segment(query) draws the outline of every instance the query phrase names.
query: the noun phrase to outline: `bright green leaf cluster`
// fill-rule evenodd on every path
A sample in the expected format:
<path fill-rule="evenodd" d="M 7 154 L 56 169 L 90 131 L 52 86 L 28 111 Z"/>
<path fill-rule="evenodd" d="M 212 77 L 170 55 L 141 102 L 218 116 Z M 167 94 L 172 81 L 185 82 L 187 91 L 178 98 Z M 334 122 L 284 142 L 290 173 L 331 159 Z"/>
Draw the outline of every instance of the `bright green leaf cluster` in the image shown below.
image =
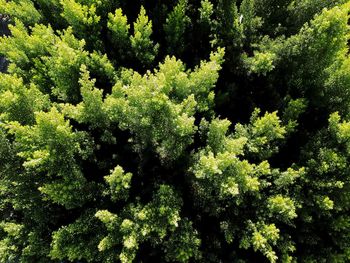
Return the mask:
<path fill-rule="evenodd" d="M 158 49 L 158 45 L 154 43 L 151 39 L 152 31 L 152 21 L 149 21 L 148 17 L 145 10 L 143 6 L 142 6 L 136 22 L 134 22 L 134 34 L 130 37 L 132 47 L 136 57 L 138 60 L 147 65 L 153 62 L 157 53 Z"/>
<path fill-rule="evenodd" d="M 11 1 L 1 0 L 0 3 L 0 14 L 6 14 L 11 16 L 11 18 L 15 18 L 23 22 L 24 24 L 29 25 L 33 25 L 39 22 L 42 18 L 41 14 L 38 11 L 34 6 L 34 5 L 33 1 L 29 0 L 17 0 Z"/>

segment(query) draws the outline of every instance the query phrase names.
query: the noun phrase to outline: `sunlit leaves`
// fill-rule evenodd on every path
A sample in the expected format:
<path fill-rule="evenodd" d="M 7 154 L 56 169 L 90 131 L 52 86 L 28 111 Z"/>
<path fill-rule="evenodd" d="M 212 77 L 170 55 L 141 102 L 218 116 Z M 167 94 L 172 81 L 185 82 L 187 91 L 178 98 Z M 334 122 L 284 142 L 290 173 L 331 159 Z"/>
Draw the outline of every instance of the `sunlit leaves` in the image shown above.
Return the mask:
<path fill-rule="evenodd" d="M 116 121 L 122 129 L 130 129 L 135 136 L 137 140 L 138 147 L 142 149 L 151 145 L 164 161 L 177 159 L 192 141 L 196 128 L 194 124 L 194 116 L 195 112 L 204 110 L 205 98 L 210 96 L 212 87 L 217 79 L 220 68 L 221 58 L 223 51 L 221 50 L 217 53 L 212 53 L 210 62 L 202 62 L 201 66 L 191 73 L 184 72 L 184 67 L 181 62 L 174 59 L 167 59 L 154 74 L 150 72 L 143 76 L 137 73 L 132 73 L 125 78 L 125 85 L 122 81 L 118 81 L 114 87 L 111 95 L 106 98 L 105 103 L 105 108 L 111 121 Z M 197 101 L 204 103 L 198 105 Z M 175 67 L 170 69 L 171 65 Z"/>
<path fill-rule="evenodd" d="M 211 16 L 213 13 L 213 4 L 208 0 L 202 0 L 201 3 L 201 7 L 199 8 L 200 16 L 200 21 L 203 23 L 208 23 L 209 25 Z"/>
<path fill-rule="evenodd" d="M 146 16 L 146 11 L 143 6 L 142 6 L 136 22 L 134 22 L 134 32 L 133 36 L 129 39 L 131 40 L 131 45 L 135 54 L 136 58 L 146 65 L 152 63 L 158 50 L 158 45 L 154 44 L 155 43 L 151 40 L 152 30 L 152 21 L 149 21 L 147 14 Z"/>
<path fill-rule="evenodd" d="M 121 243 L 123 247 L 119 256 L 120 262 L 133 262 L 137 252 L 139 245 L 147 240 L 154 244 L 160 242 L 165 239 L 168 234 L 174 233 L 170 240 L 165 245 L 172 251 L 176 251 L 176 239 L 179 231 L 183 231 L 184 226 L 188 231 L 194 231 L 186 220 L 182 223 L 179 212 L 182 202 L 172 188 L 166 185 L 161 185 L 154 196 L 151 202 L 143 206 L 140 204 L 131 204 L 121 213 L 126 215 L 121 218 L 107 211 L 98 211 L 96 215 L 105 225 L 108 229 L 109 235 L 100 241 L 99 249 L 103 251 Z M 195 253 L 199 253 L 194 250 L 184 247 L 180 255 L 169 254 L 170 259 L 185 259 L 185 261 Z M 193 247 L 193 249 L 197 249 L 199 243 L 198 239 L 188 236 L 188 245 Z"/>
<path fill-rule="evenodd" d="M 281 217 L 282 220 L 287 220 L 287 221 L 296 217 L 295 208 L 294 202 L 290 198 L 281 196 L 282 195 L 279 195 L 271 197 L 268 200 L 268 208 L 272 214 L 278 218 Z"/>
<path fill-rule="evenodd" d="M 276 242 L 280 237 L 280 231 L 274 224 L 256 223 L 249 221 L 247 229 L 251 232 L 250 236 L 244 236 L 240 244 L 241 247 L 246 249 L 252 246 L 255 251 L 257 250 L 263 253 L 266 258 L 272 263 L 277 262 L 278 257 L 272 246 L 276 244 Z"/>
<path fill-rule="evenodd" d="M 100 23 L 101 17 L 97 13 L 97 5 L 102 3 L 99 1 L 92 1 L 92 3 L 81 4 L 79 1 L 71 0 L 60 0 L 60 3 L 62 6 L 63 11 L 61 15 L 68 23 L 73 29 L 76 35 L 87 38 L 94 46 L 98 46 L 100 44 L 98 39 L 95 34 L 98 34 L 101 27 L 99 21 Z M 94 30 L 94 35 L 87 33 L 91 30 Z"/>
<path fill-rule="evenodd" d="M 118 8 L 120 9 L 116 9 L 114 14 L 110 13 L 108 15 L 108 22 L 107 26 L 111 33 L 112 38 L 115 46 L 117 48 L 121 51 L 122 49 L 125 53 L 126 49 L 126 48 L 130 46 L 129 39 L 129 32 L 130 26 L 127 21 L 127 17 L 123 14 L 122 9 Z M 121 54 L 122 56 L 122 52 L 120 52 Z"/>
<path fill-rule="evenodd" d="M 125 199 L 127 196 L 128 192 L 131 187 L 131 182 L 132 174 L 130 173 L 125 173 L 123 169 L 119 166 L 117 166 L 112 172 L 111 170 L 111 174 L 107 176 L 105 176 L 105 179 L 108 185 L 109 185 L 111 198 L 115 201 L 121 199 Z"/>
<path fill-rule="evenodd" d="M 12 18 L 16 18 L 23 22 L 24 24 L 29 25 L 33 25 L 37 23 L 41 20 L 42 17 L 40 13 L 35 7 L 33 1 L 29 0 L 17 0 L 11 1 L 1 0 L 0 3 L 0 14 L 6 14 L 11 16 Z"/>
<path fill-rule="evenodd" d="M 349 156 L 350 150 L 349 99 L 348 18 L 349 4 L 339 5 L 345 1 L 242 0 L 152 2 L 133 3 L 129 1 L 85 0 L 45 0 L 0 1 L 0 11 L 10 23 L 11 36 L 0 37 L 0 53 L 9 63 L 7 72 L 0 75 L 0 262 L 109 262 L 247 262 L 349 262 L 349 217 L 350 205 Z"/>

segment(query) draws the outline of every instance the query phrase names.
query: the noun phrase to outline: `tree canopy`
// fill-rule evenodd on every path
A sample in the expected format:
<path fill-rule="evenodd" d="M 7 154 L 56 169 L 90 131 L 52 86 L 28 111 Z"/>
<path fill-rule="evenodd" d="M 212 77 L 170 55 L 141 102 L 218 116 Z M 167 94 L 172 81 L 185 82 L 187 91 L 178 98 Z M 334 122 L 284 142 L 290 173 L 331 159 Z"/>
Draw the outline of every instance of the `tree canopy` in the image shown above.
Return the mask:
<path fill-rule="evenodd" d="M 0 221 L 0 263 L 95 262 L 197 262 L 343 263 L 350 262 L 350 4 L 348 0 L 185 0 L 169 1 L 73 0 L 0 0 L 0 22 L 9 24 L 0 31 Z"/>

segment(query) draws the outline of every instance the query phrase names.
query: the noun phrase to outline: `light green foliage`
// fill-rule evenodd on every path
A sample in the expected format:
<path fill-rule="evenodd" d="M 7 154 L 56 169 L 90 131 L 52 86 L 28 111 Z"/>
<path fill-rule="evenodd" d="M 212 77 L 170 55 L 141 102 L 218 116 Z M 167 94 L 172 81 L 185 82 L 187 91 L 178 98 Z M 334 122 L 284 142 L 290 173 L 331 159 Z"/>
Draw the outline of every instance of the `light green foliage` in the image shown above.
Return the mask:
<path fill-rule="evenodd" d="M 340 115 L 336 112 L 332 114 L 331 115 L 329 119 L 329 127 L 331 130 L 336 136 L 337 141 L 346 145 L 347 154 L 348 153 L 350 153 L 350 148 L 348 140 L 350 136 L 350 122 L 346 121 L 341 121 L 341 119 Z"/>
<path fill-rule="evenodd" d="M 132 78 L 130 86 L 124 86 L 120 83 L 114 87 L 112 95 L 106 99 L 106 109 L 112 121 L 117 121 L 122 129 L 130 129 L 136 137 L 136 143 L 143 149 L 148 146 L 152 145 L 163 160 L 169 160 L 176 159 L 192 141 L 192 137 L 195 130 L 193 116 L 196 104 L 193 95 L 179 103 L 172 102 L 167 95 L 163 93 L 160 86 L 154 84 L 157 79 L 154 75 L 150 75 L 142 77 L 137 73 Z M 180 136 L 181 141 L 174 140 Z"/>
<path fill-rule="evenodd" d="M 54 32 L 50 26 L 45 26 L 40 24 L 36 24 L 31 30 L 31 33 L 29 34 L 28 30 L 21 21 L 17 20 L 15 25 L 10 25 L 10 28 L 12 35 L 11 37 L 4 36 L 0 38 L 0 53 L 6 56 L 6 57 L 12 64 L 9 69 L 9 73 L 18 73 L 22 77 L 27 78 L 30 74 L 32 70 L 31 66 L 35 64 L 37 58 L 46 54 L 50 50 L 51 46 L 54 42 L 55 38 Z"/>
<path fill-rule="evenodd" d="M 273 216 L 274 216 L 288 222 L 288 220 L 295 218 L 297 216 L 295 210 L 295 206 L 293 200 L 287 197 L 283 197 L 282 195 L 279 195 L 271 197 L 267 200 L 268 204 L 267 206 L 272 215 Z"/>
<path fill-rule="evenodd" d="M 209 148 L 198 152 L 194 166 L 190 169 L 198 180 L 203 188 L 203 192 L 199 198 L 207 199 L 214 198 L 212 201 L 216 199 L 223 200 L 234 197 L 241 199 L 244 193 L 249 192 L 257 192 L 260 188 L 259 176 L 270 174 L 270 168 L 267 162 L 262 162 L 258 165 L 252 164 L 245 160 L 240 160 L 238 157 L 243 155 L 245 146 L 249 142 L 247 137 L 241 136 L 237 134 L 234 136 L 226 136 L 227 131 L 230 123 L 226 120 L 220 120 L 216 119 L 211 122 L 208 129 L 208 147 L 214 144 L 222 147 Z M 215 197 L 206 194 L 213 191 L 218 191 L 219 195 Z"/>
<path fill-rule="evenodd" d="M 266 114 L 262 117 L 258 117 L 260 110 L 255 110 L 252 115 L 250 122 L 251 122 L 250 131 L 254 137 L 260 137 L 262 136 L 267 137 L 267 141 L 272 141 L 276 139 L 280 139 L 284 137 L 285 133 L 285 128 L 280 125 L 281 121 L 279 119 L 277 115 L 277 112 L 269 113 L 264 113 Z"/>
<path fill-rule="evenodd" d="M 59 180 L 59 179 L 53 182 L 47 183 L 37 189 L 43 194 L 43 200 L 49 200 L 54 203 L 59 204 L 64 206 L 68 209 L 72 209 L 80 206 L 86 202 L 92 199 L 93 195 L 93 186 L 88 184 L 82 173 L 78 171 L 73 170 L 69 176 L 66 175 L 63 179 Z M 86 191 L 91 193 L 82 196 L 78 193 L 82 191 Z M 65 176 L 62 174 L 57 174 L 60 176 Z"/>
<path fill-rule="evenodd" d="M 209 124 L 208 132 L 207 136 L 208 136 L 207 142 L 209 147 L 210 147 L 215 154 L 216 154 L 221 151 L 224 146 L 225 141 L 227 132 L 229 127 L 231 123 L 227 119 L 223 120 L 215 119 Z"/>
<path fill-rule="evenodd" d="M 45 57 L 43 58 L 46 68 L 46 73 L 53 85 L 52 88 L 52 92 L 59 100 L 68 101 L 77 101 L 79 97 L 78 91 L 79 87 L 77 85 L 80 73 L 80 68 L 82 64 L 86 63 L 88 56 L 88 52 L 84 51 L 85 41 L 76 39 L 73 35 L 71 27 L 65 30 L 50 51 L 50 56 Z"/>
<path fill-rule="evenodd" d="M 217 52 L 212 52 L 210 55 L 210 61 L 206 62 L 207 61 L 201 61 L 200 66 L 196 68 L 189 78 L 190 82 L 192 82 L 191 86 L 191 90 L 196 96 L 199 111 L 205 111 L 209 110 L 213 106 L 214 100 L 214 93 L 209 91 L 214 87 L 216 82 L 219 77 L 218 73 L 221 68 L 221 64 L 223 63 L 224 59 L 225 50 L 222 48 L 218 48 Z"/>
<path fill-rule="evenodd" d="M 253 57 L 248 57 L 246 53 L 242 54 L 241 59 L 242 57 L 243 64 L 247 70 L 247 73 L 250 74 L 254 73 L 254 74 L 266 76 L 269 72 L 273 71 L 278 60 L 278 52 L 282 51 L 284 38 L 277 38 L 272 40 L 267 36 L 265 36 L 260 39 L 259 44 L 252 44 L 253 50 Z"/>
<path fill-rule="evenodd" d="M 1 73 L 0 76 L 0 119 L 3 121 L 18 121 L 24 124 L 32 124 L 34 121 L 34 112 L 46 109 L 50 105 L 48 96 L 44 95 L 38 88 L 37 86 L 33 85 L 27 86 L 23 83 L 23 79 L 19 78 L 15 76 Z"/>
<path fill-rule="evenodd" d="M 181 220 L 179 212 L 182 202 L 172 188 L 166 185 L 161 185 L 154 196 L 151 202 L 143 206 L 137 203 L 126 207 L 122 212 L 120 217 L 104 210 L 98 211 L 96 215 L 105 225 L 109 233 L 109 235 L 102 239 L 98 247 L 102 251 L 113 248 L 116 245 L 122 244 L 123 247 L 119 256 L 120 261 L 124 263 L 129 262 L 133 262 L 140 245 L 144 242 L 148 241 L 155 245 L 159 246 L 163 245 L 171 251 L 178 249 L 179 254 L 175 253 L 168 254 L 167 257 L 170 260 L 179 260 L 185 263 L 192 255 L 198 255 L 197 249 L 200 244 L 192 227 L 185 218 Z M 180 232 L 188 230 L 181 238 L 185 238 L 187 241 L 180 243 L 188 246 L 184 247 L 179 247 L 176 241 Z M 163 244 L 169 234 L 171 238 Z M 185 236 L 191 232 L 195 236 Z"/>
<path fill-rule="evenodd" d="M 122 9 L 118 8 L 119 9 L 116 9 L 114 14 L 110 13 L 108 15 L 108 22 L 107 26 L 108 28 L 111 32 L 111 34 L 115 47 L 119 49 L 121 53 L 122 49 L 125 53 L 126 49 L 130 46 L 129 39 L 129 32 L 130 26 L 127 21 L 127 17 L 122 13 Z"/>
<path fill-rule="evenodd" d="M 345 251 L 349 250 L 349 245 L 347 241 L 349 238 L 349 233 L 340 229 L 344 226 L 344 222 L 349 220 L 348 214 L 344 215 L 342 213 L 349 210 L 350 206 L 348 167 L 349 148 L 348 143 L 350 137 L 349 128 L 350 126 L 348 121 L 343 121 L 337 112 L 330 115 L 328 129 L 319 133 L 312 143 L 312 148 L 308 148 L 305 157 L 307 165 L 307 172 L 301 181 L 308 185 L 308 190 L 301 213 L 305 226 L 312 224 L 316 221 L 321 220 L 322 224 L 318 225 L 318 232 L 310 233 L 312 240 L 320 240 L 321 237 L 317 234 L 321 231 L 331 233 L 331 240 Z M 349 255 L 341 253 L 331 253 L 331 255 L 322 255 L 333 260 L 339 260 L 339 262 L 346 262 Z M 317 243 L 313 243 L 313 247 L 317 249 Z M 317 211 L 317 215 L 313 214 Z"/>
<path fill-rule="evenodd" d="M 166 260 L 169 262 L 177 261 L 178 262 L 188 262 L 192 259 L 198 260 L 201 258 L 201 254 L 199 250 L 200 243 L 200 239 L 198 237 L 198 233 L 192 226 L 191 221 L 184 219 L 180 221 L 179 225 L 175 231 L 171 234 L 169 239 L 164 243 L 166 255 Z"/>
<path fill-rule="evenodd" d="M 254 250 L 262 252 L 269 261 L 269 262 L 273 263 L 277 262 L 278 258 L 272 246 L 276 245 L 276 241 L 280 238 L 280 230 L 273 224 L 258 223 L 254 223 L 248 220 L 248 231 L 251 233 L 250 236 L 244 236 L 241 241 L 240 246 L 246 249 L 252 246 Z"/>
<path fill-rule="evenodd" d="M 99 127 L 104 127 L 108 125 L 108 121 L 106 113 L 103 108 L 102 90 L 96 89 L 95 86 L 95 79 L 90 80 L 90 75 L 85 65 L 81 65 L 81 76 L 79 80 L 80 87 L 80 92 L 82 97 L 82 101 L 78 105 L 74 106 L 70 104 L 64 104 L 63 108 L 66 115 L 71 117 L 81 123 L 85 123 L 90 124 L 92 128 Z"/>
<path fill-rule="evenodd" d="M 22 233 L 23 229 L 23 225 L 16 224 L 16 223 L 0 221 L 0 258 L 1 262 L 5 262 L 8 260 L 13 260 L 16 258 L 12 255 L 17 252 L 19 248 L 17 245 Z"/>
<path fill-rule="evenodd" d="M 166 40 L 168 44 L 168 47 L 170 54 L 180 54 L 183 52 L 185 43 L 184 35 L 187 27 L 189 25 L 190 21 L 189 17 L 186 14 L 187 4 L 188 6 L 187 0 L 179 0 L 178 4 L 174 8 L 168 15 L 164 26 L 164 30 L 166 35 Z"/>
<path fill-rule="evenodd" d="M 326 80 L 324 89 L 329 101 L 329 106 L 332 111 L 338 111 L 343 114 L 347 114 L 349 112 L 350 106 L 348 102 L 350 95 L 347 88 L 344 88 L 349 86 L 350 82 L 350 75 L 349 70 L 350 64 L 350 60 L 349 56 L 345 56 L 341 53 L 338 60 L 332 66 L 327 69 L 327 72 L 329 75 L 328 79 Z"/>
<path fill-rule="evenodd" d="M 200 22 L 203 23 L 210 24 L 211 18 L 212 15 L 214 11 L 213 8 L 214 7 L 212 3 L 208 0 L 201 0 L 201 7 L 199 8 L 200 16 Z"/>
<path fill-rule="evenodd" d="M 151 39 L 152 31 L 152 21 L 149 21 L 148 17 L 145 10 L 143 6 L 142 6 L 136 22 L 134 22 L 134 34 L 130 37 L 131 45 L 137 59 L 144 64 L 148 65 L 153 62 L 157 53 L 158 49 L 158 45 L 153 43 Z"/>
<path fill-rule="evenodd" d="M 98 254 L 97 246 L 101 237 L 99 233 L 100 229 L 99 223 L 90 212 L 77 219 L 74 223 L 62 227 L 53 233 L 52 238 L 50 256 L 53 260 L 57 259 L 64 260 L 66 259 L 70 261 L 82 260 L 86 260 L 88 262 L 92 262 L 97 261 L 104 262 Z M 87 241 L 86 237 L 90 237 Z"/>
<path fill-rule="evenodd" d="M 281 125 L 281 121 L 277 115 L 277 112 L 269 113 L 265 113 L 265 116 L 259 117 L 260 109 L 255 109 L 252 115 L 250 120 L 250 124 L 246 125 L 237 124 L 235 127 L 236 133 L 238 137 L 245 137 L 249 140 L 246 146 L 249 153 L 254 154 L 259 158 L 264 159 L 269 157 L 278 150 L 278 144 L 276 144 L 277 141 L 285 138 L 286 132 L 286 128 Z"/>
<path fill-rule="evenodd" d="M 300 74 L 308 74 L 310 80 L 315 79 L 314 81 L 324 81 L 324 76 L 322 76 L 322 69 L 328 68 L 334 61 L 336 59 L 339 52 L 343 52 L 347 45 L 347 41 L 349 33 L 349 29 L 347 25 L 347 21 L 348 17 L 346 8 L 341 8 L 337 7 L 329 10 L 326 10 L 312 20 L 309 26 L 304 26 L 298 35 L 294 36 L 287 40 L 286 45 L 287 49 L 291 52 L 292 58 L 295 53 L 309 59 L 303 66 L 303 72 L 300 71 Z M 317 56 L 322 49 L 322 57 Z M 318 67 L 315 67 L 316 59 Z M 297 47 L 292 48 L 292 44 Z M 314 59 L 310 61 L 311 57 Z M 329 32 L 333 32 L 330 35 Z"/>
<path fill-rule="evenodd" d="M 99 262 L 103 263 L 162 262 L 269 262 L 273 263 L 318 262 L 350 262 L 350 121 L 349 1 L 341 0 L 235 0 L 167 1 L 139 2 L 110 0 L 0 0 L 0 18 L 8 20 L 11 33 L 0 38 L 0 86 L 0 263 L 19 262 Z"/>
<path fill-rule="evenodd" d="M 42 173 L 47 178 L 41 178 L 37 180 L 43 185 L 38 185 L 38 190 L 46 196 L 45 199 L 50 199 L 54 202 L 64 205 L 69 208 L 81 205 L 92 196 L 88 195 L 80 196 L 79 191 L 90 188 L 75 162 L 75 156 L 82 154 L 84 150 L 80 147 L 79 138 L 82 134 L 72 132 L 70 125 L 64 118 L 62 114 L 58 112 L 56 108 L 52 108 L 48 113 L 42 112 L 36 113 L 35 118 L 36 124 L 32 126 L 23 126 L 15 122 L 9 123 L 7 126 L 11 133 L 15 135 L 18 149 L 18 156 L 24 159 L 23 165 L 25 169 Z M 50 178 L 58 178 L 55 180 L 50 180 Z"/>
<path fill-rule="evenodd" d="M 33 25 L 37 23 L 42 19 L 41 15 L 38 11 L 34 6 L 33 1 L 29 0 L 11 0 L 13 1 L 0 0 L 0 14 L 6 14 L 11 16 L 11 18 L 16 18 L 23 22 L 24 24 L 29 25 Z"/>
<path fill-rule="evenodd" d="M 219 51 L 211 54 L 210 62 L 202 62 L 200 67 L 189 73 L 184 73 L 184 67 L 181 62 L 174 59 L 166 58 L 165 62 L 153 74 L 150 72 L 143 76 L 137 73 L 125 74 L 124 82 L 119 80 L 114 87 L 111 95 L 107 96 L 105 103 L 105 108 L 109 117 L 111 122 L 117 122 L 122 129 L 128 129 L 135 135 L 136 143 L 141 150 L 151 145 L 163 161 L 170 161 L 174 160 L 180 156 L 186 148 L 193 140 L 193 135 L 196 130 L 194 123 L 194 115 L 196 111 L 208 110 L 208 106 L 203 104 L 212 96 L 211 89 L 218 78 L 218 73 L 222 59 L 223 51 Z"/>
<path fill-rule="evenodd" d="M 289 192 L 305 175 L 305 168 L 295 169 L 289 168 L 285 171 L 271 168 L 266 159 L 272 152 L 274 143 L 284 138 L 286 130 L 275 113 L 267 113 L 262 117 L 258 117 L 259 110 L 255 110 L 250 123 L 246 125 L 236 124 L 236 132 L 229 134 L 230 121 L 226 120 L 214 119 L 210 122 L 202 121 L 201 126 L 202 137 L 207 138 L 207 146 L 195 155 L 193 166 L 189 169 L 195 178 L 193 184 L 195 191 L 196 202 L 199 207 L 211 215 L 219 218 L 226 213 L 240 214 L 240 221 L 245 220 L 246 224 L 238 226 L 233 217 L 221 222 L 221 229 L 226 238 L 226 242 L 230 244 L 239 239 L 242 248 L 247 249 L 251 246 L 257 251 L 261 252 L 270 262 L 277 262 L 279 251 L 274 248 L 280 242 L 279 247 L 283 247 L 281 255 L 283 259 L 290 259 L 294 248 L 289 236 L 282 234 L 275 224 L 268 224 L 264 222 L 274 222 L 278 224 L 293 224 L 297 214 L 297 204 L 288 196 L 280 195 L 284 191 Z M 261 157 L 264 161 L 257 164 L 249 162 L 243 157 L 251 155 L 255 156 L 256 149 L 266 155 Z M 255 203 L 259 207 L 256 216 L 249 215 L 242 212 Z M 252 222 L 256 217 L 262 220 L 254 224 Z M 245 200 L 250 200 L 248 205 Z M 266 193 L 261 195 L 262 191 Z"/>
<path fill-rule="evenodd" d="M 276 54 L 267 51 L 267 52 L 254 51 L 254 55 L 253 57 L 249 57 L 243 56 L 244 61 L 249 73 L 253 73 L 265 75 L 269 72 L 273 70 L 275 66 L 274 65 L 274 61 L 276 58 Z"/>
<path fill-rule="evenodd" d="M 346 0 L 331 0 L 327 1 L 321 0 L 304 0 L 298 1 L 293 0 L 289 4 L 287 9 L 293 19 L 293 23 L 300 27 L 306 22 L 310 20 L 314 15 L 319 13 L 325 8 L 330 8 L 336 5 L 339 5 L 348 1 Z"/>
<path fill-rule="evenodd" d="M 73 30 L 75 36 L 81 39 L 85 39 L 87 44 L 87 49 L 103 50 L 103 44 L 100 38 L 100 34 L 102 29 L 101 21 L 102 23 L 102 14 L 101 13 L 103 9 L 107 10 L 108 6 L 107 1 L 95 0 L 89 1 L 67 0 L 59 0 L 61 10 L 60 15 Z"/>
<path fill-rule="evenodd" d="M 116 77 L 116 71 L 113 65 L 109 59 L 106 54 L 103 54 L 99 52 L 94 51 L 94 52 L 89 54 L 89 58 L 87 62 L 87 65 L 91 72 L 92 72 L 96 75 L 103 80 L 114 82 Z"/>
<path fill-rule="evenodd" d="M 12 63 L 9 69 L 10 73 L 15 73 L 26 81 L 29 79 L 40 87 L 45 92 L 51 92 L 59 99 L 65 101 L 76 101 L 79 99 L 78 88 L 79 90 L 78 81 L 80 73 L 80 68 L 82 64 L 92 65 L 91 68 L 98 74 L 113 79 L 114 71 L 113 67 L 105 56 L 95 53 L 90 54 L 84 50 L 85 45 L 85 41 L 76 39 L 73 34 L 71 27 L 61 32 L 59 36 L 55 36 L 51 27 L 47 27 L 43 25 L 35 25 L 29 34 L 28 30 L 20 22 L 11 27 L 12 37 L 4 37 L 0 39 L 0 53 L 4 54 Z"/>
<path fill-rule="evenodd" d="M 274 183 L 276 186 L 278 191 L 282 188 L 288 187 L 296 183 L 299 179 L 304 177 L 305 175 L 305 169 L 303 166 L 301 169 L 295 170 L 291 168 L 289 168 L 285 171 L 281 173 L 278 173 L 278 175 L 276 179 L 275 178 Z"/>
<path fill-rule="evenodd" d="M 96 14 L 96 4 L 101 1 L 90 1 L 90 5 L 85 5 L 75 1 L 76 0 L 60 0 L 60 4 L 61 4 L 63 8 L 62 17 L 67 20 L 67 22 L 73 27 L 75 34 L 82 34 L 88 27 L 97 29 L 97 26 L 100 20 L 100 16 Z"/>
<path fill-rule="evenodd" d="M 2 43 L 2 52 L 12 63 L 10 66 L 9 71 L 17 74 L 26 81 L 30 78 L 32 82 L 38 85 L 43 92 L 49 92 L 51 87 L 55 95 L 63 100 L 77 100 L 77 85 L 70 80 L 78 80 L 80 65 L 86 62 L 96 74 L 106 76 L 112 80 L 114 77 L 114 69 L 106 57 L 94 52 L 89 57 L 87 52 L 82 50 L 86 43 L 83 40 L 79 41 L 72 35 L 72 30 L 68 29 L 62 33 L 60 37 L 55 36 L 51 28 L 40 25 L 34 27 L 30 35 L 20 22 L 12 29 L 13 37 L 9 38 L 5 37 L 0 40 Z M 62 65 L 57 63 L 62 61 Z M 44 72 L 43 68 L 47 69 Z"/>
<path fill-rule="evenodd" d="M 173 95 L 174 99 L 182 100 L 193 94 L 197 103 L 197 109 L 201 112 L 210 110 L 213 106 L 214 94 L 212 91 L 219 76 L 219 71 L 223 62 L 224 53 L 224 49 L 219 48 L 217 51 L 210 54 L 210 61 L 202 61 L 199 67 L 197 67 L 191 72 L 184 72 L 185 68 L 182 62 L 174 58 L 166 57 L 164 63 L 159 65 L 159 72 L 156 74 L 161 78 L 165 78 L 165 91 Z"/>
<path fill-rule="evenodd" d="M 320 205 L 322 209 L 327 210 L 332 210 L 334 207 L 334 202 L 327 196 L 325 197 L 324 198 L 320 200 L 320 204 L 318 205 Z"/>
<path fill-rule="evenodd" d="M 24 126 L 14 122 L 7 125 L 11 133 L 15 134 L 21 150 L 19 154 L 22 157 L 26 159 L 28 166 L 40 166 L 45 163 L 46 165 L 42 167 L 46 169 L 53 167 L 57 161 L 61 159 L 68 163 L 71 162 L 75 152 L 76 152 L 75 134 L 73 133 L 69 124 L 64 118 L 62 114 L 58 112 L 56 108 L 52 108 L 49 112 L 45 113 L 45 112 L 36 113 L 35 119 L 37 123 L 33 126 Z M 57 148 L 62 151 L 57 152 Z M 47 158 L 50 154 L 51 158 Z M 51 163 L 51 167 L 47 165 Z"/>
<path fill-rule="evenodd" d="M 309 103 L 325 106 L 333 110 L 339 110 L 343 107 L 340 105 L 342 101 L 346 101 L 347 93 L 338 81 L 347 81 L 346 73 L 342 69 L 345 59 L 347 47 L 347 41 L 349 37 L 348 15 L 349 5 L 344 5 L 341 7 L 335 7 L 329 10 L 325 9 L 322 13 L 318 14 L 309 24 L 305 24 L 298 33 L 287 38 L 279 37 L 272 40 L 266 37 L 258 44 L 253 57 L 248 57 L 243 54 L 243 60 L 248 69 L 248 73 L 265 74 L 273 72 L 275 68 L 283 68 L 287 66 L 293 68 L 293 75 L 289 75 L 288 71 L 284 72 L 286 81 L 283 85 L 287 85 L 288 89 L 293 92 L 297 91 L 300 97 L 305 95 L 313 98 Z M 278 82 L 282 76 L 276 75 Z M 333 75 L 337 70 L 339 75 Z"/>
<path fill-rule="evenodd" d="M 262 173 L 269 173 L 269 166 L 265 162 L 257 166 L 250 164 L 246 161 L 240 161 L 236 156 L 227 151 L 223 153 L 220 153 L 215 157 L 210 151 L 208 155 L 200 154 L 199 160 L 193 171 L 197 179 L 203 179 L 212 182 L 210 188 L 219 188 L 221 195 L 216 198 L 223 199 L 237 196 L 238 194 L 250 191 L 254 192 L 259 190 L 260 184 L 257 177 Z"/>
<path fill-rule="evenodd" d="M 288 102 L 287 105 L 284 110 L 282 118 L 283 122 L 287 123 L 286 128 L 287 133 L 293 132 L 297 127 L 298 125 L 297 118 L 303 113 L 304 113 L 307 107 L 307 102 L 306 100 L 301 98 L 293 100 L 294 99 L 287 98 Z"/>
<path fill-rule="evenodd" d="M 128 192 L 131 187 L 131 183 L 132 175 L 131 173 L 125 173 L 122 167 L 121 166 L 117 166 L 114 170 L 112 170 L 110 175 L 104 177 L 106 182 L 109 186 L 109 190 L 110 194 L 112 200 L 115 201 L 122 199 L 126 199 L 128 196 Z"/>

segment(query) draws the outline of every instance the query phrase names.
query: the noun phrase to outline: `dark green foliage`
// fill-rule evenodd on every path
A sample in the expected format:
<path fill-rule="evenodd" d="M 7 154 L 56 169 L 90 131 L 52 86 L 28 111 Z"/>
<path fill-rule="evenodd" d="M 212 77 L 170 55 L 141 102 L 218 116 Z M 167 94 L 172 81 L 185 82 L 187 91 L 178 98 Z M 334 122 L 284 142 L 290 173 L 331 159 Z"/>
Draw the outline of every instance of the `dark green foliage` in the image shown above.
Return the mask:
<path fill-rule="evenodd" d="M 277 0 L 128 1 L 86 0 L 0 0 L 0 12 L 9 24 L 10 35 L 0 37 L 0 55 L 9 62 L 6 72 L 0 73 L 0 262 L 81 262 L 238 262 L 323 262 L 350 262 L 350 93 L 349 22 L 350 2 L 343 0 Z"/>
<path fill-rule="evenodd" d="M 187 0 L 180 0 L 178 4 L 174 8 L 172 12 L 168 15 L 164 29 L 166 35 L 166 39 L 168 47 L 170 54 L 180 55 L 183 51 L 185 47 L 185 41 L 184 36 L 186 29 L 191 21 L 190 18 L 186 14 L 186 10 L 188 6 Z"/>

